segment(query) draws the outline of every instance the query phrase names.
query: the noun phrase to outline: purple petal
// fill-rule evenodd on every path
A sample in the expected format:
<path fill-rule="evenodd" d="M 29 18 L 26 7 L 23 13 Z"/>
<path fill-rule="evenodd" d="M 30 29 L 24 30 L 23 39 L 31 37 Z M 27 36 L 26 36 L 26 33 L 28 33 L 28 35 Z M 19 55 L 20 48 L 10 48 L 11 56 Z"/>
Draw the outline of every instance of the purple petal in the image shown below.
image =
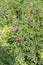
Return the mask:
<path fill-rule="evenodd" d="M 19 28 L 16 28 L 16 32 L 20 31 L 19 30 Z"/>
<path fill-rule="evenodd" d="M 30 14 L 34 13 L 32 12 L 34 11 L 30 10 Z"/>
<path fill-rule="evenodd" d="M 24 40 L 22 38 L 18 38 L 17 41 L 19 43 L 20 43 Z"/>

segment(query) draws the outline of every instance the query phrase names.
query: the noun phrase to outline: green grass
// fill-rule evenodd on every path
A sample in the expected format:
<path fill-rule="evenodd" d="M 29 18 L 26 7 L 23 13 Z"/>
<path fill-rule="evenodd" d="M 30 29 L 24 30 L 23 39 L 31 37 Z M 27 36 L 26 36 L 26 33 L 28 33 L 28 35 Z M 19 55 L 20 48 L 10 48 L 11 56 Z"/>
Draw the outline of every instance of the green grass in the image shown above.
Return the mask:
<path fill-rule="evenodd" d="M 0 65 L 43 65 L 43 0 L 0 0 Z"/>

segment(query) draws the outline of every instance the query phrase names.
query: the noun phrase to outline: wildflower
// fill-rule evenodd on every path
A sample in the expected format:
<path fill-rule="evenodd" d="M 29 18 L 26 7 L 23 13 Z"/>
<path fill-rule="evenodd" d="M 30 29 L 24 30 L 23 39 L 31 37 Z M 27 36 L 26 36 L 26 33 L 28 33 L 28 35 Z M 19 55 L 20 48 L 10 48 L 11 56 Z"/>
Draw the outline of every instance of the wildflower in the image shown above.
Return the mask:
<path fill-rule="evenodd" d="M 19 28 L 16 28 L 16 32 L 20 31 L 19 30 Z"/>
<path fill-rule="evenodd" d="M 30 10 L 30 14 L 33 14 L 33 12 L 34 11 Z"/>
<path fill-rule="evenodd" d="M 19 43 L 20 43 L 24 40 L 22 38 L 18 38 L 17 41 Z"/>

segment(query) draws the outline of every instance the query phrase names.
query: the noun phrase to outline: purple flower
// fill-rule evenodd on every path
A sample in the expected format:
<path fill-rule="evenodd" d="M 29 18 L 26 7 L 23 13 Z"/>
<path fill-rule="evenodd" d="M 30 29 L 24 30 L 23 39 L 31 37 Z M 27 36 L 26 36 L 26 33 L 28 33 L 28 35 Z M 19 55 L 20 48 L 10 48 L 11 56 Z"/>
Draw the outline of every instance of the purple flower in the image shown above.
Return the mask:
<path fill-rule="evenodd" d="M 18 38 L 17 41 L 19 43 L 20 43 L 24 40 L 22 38 Z"/>
<path fill-rule="evenodd" d="M 33 14 L 33 12 L 34 11 L 30 10 L 30 14 Z"/>
<path fill-rule="evenodd" d="M 19 30 L 19 28 L 16 28 L 16 32 L 20 31 Z"/>

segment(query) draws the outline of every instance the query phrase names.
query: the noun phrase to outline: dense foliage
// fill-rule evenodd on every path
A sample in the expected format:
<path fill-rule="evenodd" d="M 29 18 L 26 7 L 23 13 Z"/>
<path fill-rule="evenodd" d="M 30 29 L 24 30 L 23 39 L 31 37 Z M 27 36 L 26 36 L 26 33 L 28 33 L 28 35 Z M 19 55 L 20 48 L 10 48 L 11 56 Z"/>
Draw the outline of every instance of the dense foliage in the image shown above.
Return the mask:
<path fill-rule="evenodd" d="M 0 65 L 43 65 L 43 0 L 0 0 Z"/>

